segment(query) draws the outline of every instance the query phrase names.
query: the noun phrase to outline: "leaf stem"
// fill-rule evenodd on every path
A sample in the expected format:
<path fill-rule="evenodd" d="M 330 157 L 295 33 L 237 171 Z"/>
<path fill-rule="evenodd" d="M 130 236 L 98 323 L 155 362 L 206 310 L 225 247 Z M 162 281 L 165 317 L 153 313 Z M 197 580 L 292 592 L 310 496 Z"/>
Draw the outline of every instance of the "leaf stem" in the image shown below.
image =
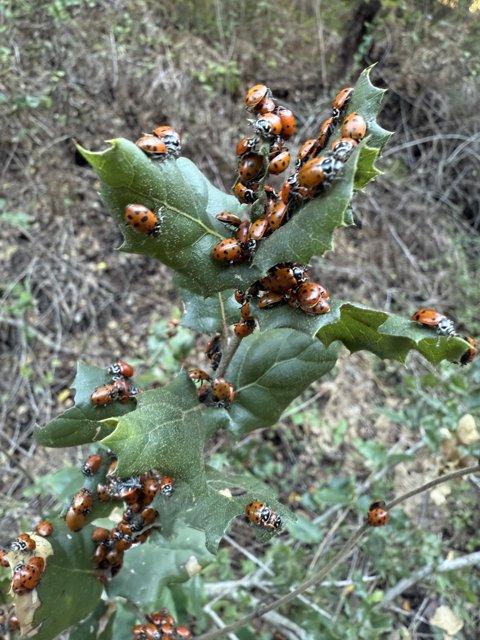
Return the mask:
<path fill-rule="evenodd" d="M 299 585 L 296 589 L 281 597 L 269 604 L 258 607 L 254 612 L 235 622 L 221 629 L 198 636 L 196 640 L 213 640 L 221 637 L 225 634 L 236 630 L 246 625 L 256 618 L 263 616 L 264 614 L 289 602 L 312 586 L 322 581 L 325 576 L 343 560 L 346 558 L 369 527 L 368 523 L 364 523 L 360 528 L 353 533 L 344 545 L 330 561 L 319 571 Z M 448 481 L 474 473 L 480 472 L 480 464 L 467 468 L 458 470 L 426 483 L 416 489 L 402 495 L 390 502 L 387 506 L 387 510 L 414 496 L 427 491 L 436 486 Z"/>
<path fill-rule="evenodd" d="M 221 359 L 220 364 L 216 373 L 217 378 L 223 377 L 233 357 L 241 343 L 242 339 L 234 335 L 227 344 Z"/>

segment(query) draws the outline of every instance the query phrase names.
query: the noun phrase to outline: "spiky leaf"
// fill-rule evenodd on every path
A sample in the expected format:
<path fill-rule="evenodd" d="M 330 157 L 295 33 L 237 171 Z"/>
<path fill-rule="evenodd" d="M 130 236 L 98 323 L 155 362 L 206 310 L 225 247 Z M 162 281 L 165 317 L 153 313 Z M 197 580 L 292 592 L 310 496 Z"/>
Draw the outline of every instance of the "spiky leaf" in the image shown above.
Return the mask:
<path fill-rule="evenodd" d="M 80 361 L 77 366 L 77 373 L 72 386 L 75 391 L 75 406 L 68 409 L 45 426 L 34 428 L 34 438 L 39 444 L 49 447 L 61 447 L 74 446 L 99 441 L 111 432 L 113 428 L 103 421 L 109 418 L 126 414 L 135 409 L 135 399 L 131 399 L 127 404 L 122 404 L 116 401 L 104 407 L 93 406 L 89 396 L 96 388 L 111 383 L 111 375 L 104 369 L 92 366 Z M 135 386 L 134 380 L 131 385 Z"/>

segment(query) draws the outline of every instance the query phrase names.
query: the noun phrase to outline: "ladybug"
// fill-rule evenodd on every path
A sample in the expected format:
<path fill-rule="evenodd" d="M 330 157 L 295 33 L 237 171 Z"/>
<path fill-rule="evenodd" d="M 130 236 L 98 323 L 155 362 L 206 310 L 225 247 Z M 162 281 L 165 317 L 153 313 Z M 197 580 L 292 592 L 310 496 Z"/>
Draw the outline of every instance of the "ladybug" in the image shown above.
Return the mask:
<path fill-rule="evenodd" d="M 174 624 L 175 622 L 173 617 L 166 608 L 163 608 L 158 611 L 150 613 L 145 616 L 148 622 L 152 622 L 155 626 L 159 627 L 163 624 Z"/>
<path fill-rule="evenodd" d="M 323 161 L 325 156 L 318 158 L 312 158 L 306 162 L 298 172 L 298 184 L 303 187 L 313 190 L 315 190 L 322 186 L 326 179 L 326 175 L 323 166 Z"/>
<path fill-rule="evenodd" d="M 36 549 L 36 545 L 35 540 L 31 538 L 27 533 L 21 533 L 14 542 L 11 543 L 10 548 L 12 550 L 23 552 L 33 553 Z"/>
<path fill-rule="evenodd" d="M 267 522 L 270 517 L 271 513 L 270 508 L 259 500 L 254 500 L 248 504 L 245 508 L 245 514 L 248 520 L 249 521 L 256 524 L 260 524 Z"/>
<path fill-rule="evenodd" d="M 48 520 L 43 520 L 38 523 L 35 527 L 35 532 L 39 535 L 44 537 L 48 537 L 52 534 L 54 529 L 52 523 Z"/>
<path fill-rule="evenodd" d="M 268 172 L 273 175 L 277 175 L 285 171 L 288 167 L 290 163 L 291 156 L 289 151 L 286 149 L 279 153 L 270 161 L 269 165 Z"/>
<path fill-rule="evenodd" d="M 149 477 L 145 482 L 144 484 L 143 491 L 146 496 L 149 496 L 154 497 L 157 493 L 159 490 L 159 483 L 153 477 Z"/>
<path fill-rule="evenodd" d="M 269 222 L 265 218 L 261 218 L 252 223 L 248 231 L 248 240 L 259 241 L 264 235 L 269 227 Z"/>
<path fill-rule="evenodd" d="M 297 154 L 296 163 L 296 168 L 299 169 L 306 160 L 309 159 L 311 153 L 316 142 L 316 138 L 312 138 L 306 140 L 301 146 Z"/>
<path fill-rule="evenodd" d="M 288 205 L 282 201 L 278 202 L 271 213 L 267 215 L 266 219 L 268 223 L 268 229 L 271 234 L 282 225 L 288 210 Z"/>
<path fill-rule="evenodd" d="M 208 381 L 210 380 L 210 376 L 204 371 L 200 369 L 193 369 L 188 371 L 188 376 L 193 380 L 197 381 L 201 380 L 204 381 Z"/>
<path fill-rule="evenodd" d="M 355 139 L 351 138 L 338 138 L 332 142 L 331 147 L 332 153 L 334 158 L 343 162 L 347 160 L 355 147 L 358 143 Z"/>
<path fill-rule="evenodd" d="M 110 490 L 108 486 L 108 485 L 102 483 L 98 483 L 96 489 L 97 496 L 100 501 L 104 502 L 109 501 L 112 497 Z"/>
<path fill-rule="evenodd" d="M 164 159 L 168 157 L 169 150 L 165 142 L 156 136 L 155 135 L 145 134 L 136 141 L 135 143 L 143 152 L 152 157 L 152 159 Z"/>
<path fill-rule="evenodd" d="M 305 282 L 299 285 L 295 292 L 300 307 L 304 310 L 308 310 L 316 305 L 321 299 L 325 299 L 329 297 L 329 294 L 323 286 L 317 283 L 309 281 L 310 282 Z"/>
<path fill-rule="evenodd" d="M 158 516 L 159 514 L 157 510 L 152 508 L 146 508 L 148 509 L 144 509 L 141 513 L 141 517 L 143 518 L 145 527 L 146 526 L 152 524 Z"/>
<path fill-rule="evenodd" d="M 85 514 L 90 512 L 93 505 L 93 497 L 91 491 L 85 488 L 82 488 L 73 496 L 70 507 L 75 513 L 80 514 Z"/>
<path fill-rule="evenodd" d="M 4 550 L 0 550 L 0 566 L 5 568 L 9 568 L 11 566 L 10 565 L 7 558 L 7 552 Z"/>
<path fill-rule="evenodd" d="M 449 319 L 444 315 L 432 309 L 422 308 L 414 313 L 411 319 L 416 322 L 425 326 L 436 327 L 437 329 L 437 333 L 441 335 L 452 336 L 456 335 L 455 327 L 453 321 Z"/>
<path fill-rule="evenodd" d="M 176 627 L 176 633 L 177 637 L 182 638 L 193 638 L 192 632 L 186 627 L 181 625 Z"/>
<path fill-rule="evenodd" d="M 221 360 L 222 355 L 221 348 L 221 338 L 220 334 L 218 334 L 208 342 L 205 348 L 205 352 L 207 357 L 210 361 L 212 369 L 215 371 L 218 367 Z"/>
<path fill-rule="evenodd" d="M 364 118 L 360 114 L 356 113 L 352 113 L 346 117 L 342 124 L 341 129 L 341 136 L 343 137 L 352 138 L 358 141 L 362 140 L 365 136 L 367 129 L 367 125 Z"/>
<path fill-rule="evenodd" d="M 127 382 L 122 378 L 113 382 L 113 386 L 114 386 L 117 393 L 117 398 L 121 404 L 125 404 L 129 399 L 131 395 L 136 395 L 139 390 L 134 387 L 130 388 Z"/>
<path fill-rule="evenodd" d="M 164 636 L 162 632 L 154 625 L 150 623 L 143 625 L 143 637 L 147 640 L 162 640 Z"/>
<path fill-rule="evenodd" d="M 39 563 L 23 565 L 18 565 L 15 570 L 11 583 L 12 591 L 20 595 L 37 587 L 40 581 L 44 563 L 43 559 L 39 557 L 36 558 L 42 562 L 43 562 L 43 566 Z M 38 568 L 42 566 L 41 570 Z"/>
<path fill-rule="evenodd" d="M 266 98 L 270 96 L 270 92 L 269 88 L 265 85 L 261 84 L 256 84 L 249 88 L 246 95 L 245 102 L 247 109 L 253 109 Z"/>
<path fill-rule="evenodd" d="M 326 146 L 327 141 L 334 129 L 335 125 L 334 118 L 330 117 L 323 122 L 320 127 L 315 144 L 312 150 L 312 155 L 315 156 L 321 150 Z"/>
<path fill-rule="evenodd" d="M 258 198 L 253 189 L 247 187 L 239 181 L 236 184 L 233 189 L 234 193 L 239 201 L 243 203 L 251 204 Z"/>
<path fill-rule="evenodd" d="M 270 292 L 263 295 L 259 298 L 258 303 L 258 308 L 270 308 L 275 305 L 283 301 L 283 294 L 279 293 Z"/>
<path fill-rule="evenodd" d="M 247 153 L 254 151 L 259 141 L 259 140 L 256 136 L 250 137 L 252 136 L 246 136 L 239 141 L 236 146 L 236 156 L 242 156 Z"/>
<path fill-rule="evenodd" d="M 318 315 L 322 315 L 330 311 L 330 306 L 326 300 L 320 299 L 314 306 L 307 309 L 301 308 L 306 313 Z"/>
<path fill-rule="evenodd" d="M 110 531 L 103 527 L 97 527 L 92 530 L 91 536 L 91 540 L 97 543 L 107 543 L 110 539 Z"/>
<path fill-rule="evenodd" d="M 173 491 L 173 485 L 174 481 L 172 477 L 166 476 L 162 476 L 160 480 L 159 486 L 159 490 L 162 495 L 167 496 L 167 497 L 171 495 Z"/>
<path fill-rule="evenodd" d="M 227 238 L 216 243 L 211 252 L 213 259 L 220 262 L 226 262 L 233 264 L 244 262 L 247 258 L 243 244 L 235 238 Z"/>
<path fill-rule="evenodd" d="M 273 267 L 269 270 L 268 275 L 260 281 L 261 287 L 270 292 L 281 293 L 285 293 L 294 287 L 306 280 L 309 271 L 304 267 L 300 267 L 295 265 L 289 266 L 288 263 L 283 263 Z"/>
<path fill-rule="evenodd" d="M 127 224 L 131 226 L 137 231 L 145 235 L 152 236 L 157 236 L 160 231 L 160 222 L 156 214 L 143 205 L 139 204 L 128 204 L 125 210 L 125 220 Z"/>
<path fill-rule="evenodd" d="M 44 571 L 45 565 L 45 559 L 40 556 L 35 556 L 31 558 L 27 564 L 27 567 L 33 567 L 38 571 L 41 573 Z"/>
<path fill-rule="evenodd" d="M 234 401 L 235 397 L 235 390 L 232 384 L 231 384 L 222 378 L 216 378 L 212 383 L 211 387 L 214 401 L 223 406 L 228 407 Z"/>
<path fill-rule="evenodd" d="M 256 325 L 255 321 L 252 317 L 251 319 L 241 321 L 240 323 L 234 324 L 234 332 L 237 337 L 241 339 L 245 338 L 253 333 L 255 329 Z"/>
<path fill-rule="evenodd" d="M 118 398 L 118 392 L 114 384 L 110 384 L 97 388 L 90 396 L 90 400 L 94 406 L 105 406 L 111 403 Z"/>
<path fill-rule="evenodd" d="M 273 112 L 276 108 L 276 104 L 274 100 L 269 97 L 265 97 L 253 110 L 255 113 L 264 114 Z"/>
<path fill-rule="evenodd" d="M 153 135 L 161 139 L 172 153 L 177 154 L 180 150 L 180 136 L 178 132 L 173 129 L 173 127 L 167 125 L 163 125 L 158 127 L 153 130 Z"/>
<path fill-rule="evenodd" d="M 251 318 L 251 306 L 249 302 L 245 302 L 242 306 L 240 310 L 242 319 L 246 320 Z"/>
<path fill-rule="evenodd" d="M 370 525 L 375 527 L 384 526 L 388 523 L 389 519 L 389 515 L 385 508 L 386 506 L 385 502 L 381 500 L 376 500 L 370 505 L 367 516 L 367 521 Z"/>
<path fill-rule="evenodd" d="M 247 242 L 248 238 L 249 231 L 251 224 L 248 220 L 244 220 L 239 226 L 235 233 L 235 239 L 237 240 L 243 245 Z"/>
<path fill-rule="evenodd" d="M 276 112 L 281 121 L 282 127 L 280 135 L 284 140 L 288 139 L 294 135 L 296 131 L 296 120 L 294 115 L 292 111 L 284 107 L 279 107 Z"/>
<path fill-rule="evenodd" d="M 93 454 L 86 460 L 82 467 L 82 473 L 88 477 L 98 472 L 102 463 L 102 456 L 98 454 Z"/>
<path fill-rule="evenodd" d="M 283 127 L 282 122 L 279 116 L 272 113 L 267 113 L 260 116 L 253 124 L 254 130 L 264 139 L 271 140 L 277 136 L 281 135 L 282 129 Z"/>
<path fill-rule="evenodd" d="M 135 638 L 139 639 L 144 635 L 143 632 L 144 625 L 140 624 L 138 624 L 133 627 L 132 628 L 132 632 L 135 637 Z"/>
<path fill-rule="evenodd" d="M 241 290 L 238 289 L 234 291 L 234 295 L 235 301 L 239 304 L 243 304 L 246 300 L 247 298 L 245 292 Z"/>
<path fill-rule="evenodd" d="M 346 87 L 339 92 L 334 99 L 331 104 L 334 116 L 337 119 L 341 112 L 347 105 L 351 99 L 354 89 L 353 87 Z"/>
<path fill-rule="evenodd" d="M 262 172 L 263 166 L 263 156 L 255 153 L 247 153 L 242 156 L 238 166 L 240 179 L 244 183 L 248 183 L 254 180 Z"/>
<path fill-rule="evenodd" d="M 115 376 L 122 376 L 125 378 L 131 378 L 134 374 L 134 368 L 129 364 L 121 360 L 111 365 L 107 368 L 107 372 Z"/>
<path fill-rule="evenodd" d="M 469 336 L 465 336 L 463 339 L 469 343 L 470 347 L 460 358 L 460 365 L 464 366 L 470 363 L 474 360 L 478 353 L 478 345 L 475 339 Z"/>
<path fill-rule="evenodd" d="M 215 216 L 219 221 L 223 223 L 228 227 L 238 228 L 242 222 L 240 218 L 233 214 L 226 211 L 223 211 Z"/>

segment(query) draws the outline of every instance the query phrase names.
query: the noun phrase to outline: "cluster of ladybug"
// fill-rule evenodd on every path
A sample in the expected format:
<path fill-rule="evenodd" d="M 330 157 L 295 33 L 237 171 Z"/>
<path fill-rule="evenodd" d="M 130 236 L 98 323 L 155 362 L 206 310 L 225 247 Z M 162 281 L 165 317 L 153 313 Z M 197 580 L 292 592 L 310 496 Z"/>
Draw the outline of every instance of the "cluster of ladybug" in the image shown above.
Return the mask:
<path fill-rule="evenodd" d="M 261 198 L 264 202 L 261 216 L 252 223 L 224 210 L 215 216 L 233 232 L 235 236 L 220 241 L 212 248 L 212 256 L 216 261 L 237 264 L 250 260 L 256 251 L 258 241 L 271 234 L 290 218 L 298 204 L 315 197 L 328 188 L 340 172 L 359 141 L 365 137 L 367 126 L 363 116 L 353 112 L 345 118 L 341 125 L 341 136 L 332 142 L 329 150 L 324 151 L 343 111 L 351 99 L 354 89 L 348 86 L 339 92 L 332 102 L 332 115 L 322 123 L 316 138 L 309 139 L 302 144 L 297 155 L 295 172 L 283 184 L 278 195 L 270 185 L 261 185 L 268 174 L 278 175 L 288 167 L 291 153 L 283 146 L 284 141 L 292 136 L 296 129 L 295 117 L 290 110 L 276 104 L 268 87 L 264 85 L 255 85 L 248 90 L 246 97 L 246 107 L 258 116 L 253 125 L 256 135 L 243 138 L 237 145 L 236 151 L 239 157 L 239 179 L 233 189 L 241 203 L 252 203 Z M 268 159 L 256 150 L 260 142 L 269 144 Z"/>
<path fill-rule="evenodd" d="M 455 337 L 460 335 L 456 331 L 454 322 L 446 316 L 433 309 L 421 308 L 414 313 L 410 319 L 424 326 L 435 328 L 439 335 Z M 464 336 L 464 340 L 468 342 L 470 346 L 460 358 L 460 365 L 466 365 L 472 362 L 478 354 L 478 345 L 475 339 L 470 336 Z"/>
<path fill-rule="evenodd" d="M 6 640 L 6 636 L 2 634 L 7 633 L 7 629 L 11 632 L 15 632 L 20 630 L 20 624 L 18 618 L 15 613 L 13 608 L 9 613 L 6 613 L 4 609 L 0 609 L 0 640 Z"/>
<path fill-rule="evenodd" d="M 386 505 L 384 501 L 380 500 L 376 500 L 371 503 L 367 515 L 367 523 L 371 526 L 377 527 L 384 526 L 388 523 L 389 519 L 389 515 L 386 509 Z"/>
<path fill-rule="evenodd" d="M 112 530 L 97 526 L 90 537 L 97 544 L 93 558 L 99 577 L 103 581 L 108 577 L 113 577 L 120 569 L 123 563 L 124 553 L 135 544 L 145 542 L 153 530 L 152 526 L 158 515 L 157 510 L 149 507 L 156 495 L 171 496 L 173 489 L 173 478 L 152 472 L 125 479 L 120 479 L 113 476 L 117 462 L 114 458 L 109 466 L 105 482 L 97 484 L 96 493 L 99 501 L 120 500 L 125 503 L 125 509 L 120 520 Z M 76 532 L 83 528 L 87 514 L 92 510 L 94 500 L 92 492 L 83 487 L 73 497 L 65 518 L 67 527 L 72 531 Z M 93 454 L 87 459 L 82 468 L 83 475 L 90 477 L 99 471 L 104 459 L 98 454 Z"/>
<path fill-rule="evenodd" d="M 144 134 L 136 141 L 136 145 L 153 160 L 163 160 L 177 157 L 181 151 L 180 135 L 171 126 L 163 125 L 155 128 L 151 134 Z M 125 223 L 142 234 L 155 237 L 159 234 L 161 225 L 161 217 L 142 204 L 138 204 L 132 203 L 127 205 L 124 214 Z"/>
<path fill-rule="evenodd" d="M 320 284 L 311 280 L 309 270 L 304 266 L 286 262 L 277 264 L 270 268 L 265 277 L 255 282 L 246 292 L 236 291 L 235 298 L 242 306 L 241 310 L 242 316 L 245 305 L 249 308 L 249 301 L 253 296 L 257 297 L 258 308 L 266 309 L 282 302 L 286 303 L 294 309 L 298 309 L 308 314 L 321 315 L 330 311 L 329 294 L 325 288 Z"/>
<path fill-rule="evenodd" d="M 184 638 L 193 638 L 192 632 L 186 627 L 182 625 L 176 625 L 175 620 L 167 609 L 163 608 L 158 611 L 150 613 L 145 615 L 146 623 L 135 625 L 132 630 L 134 640 L 172 640 Z"/>
<path fill-rule="evenodd" d="M 282 526 L 282 521 L 280 516 L 275 511 L 259 500 L 255 500 L 246 505 L 245 512 L 246 517 L 249 522 L 257 525 L 263 529 L 272 530 L 279 530 Z"/>
<path fill-rule="evenodd" d="M 37 547 L 35 540 L 27 533 L 21 533 L 16 540 L 11 543 L 8 548 L 0 550 L 0 566 L 8 568 L 10 564 L 7 557 L 9 553 L 14 552 L 21 555 L 21 560 L 13 569 L 13 574 L 11 582 L 11 590 L 17 595 L 22 595 L 36 588 L 40 582 L 43 573 L 45 568 L 45 559 L 40 555 L 35 555 Z M 37 524 L 34 532 L 44 537 L 48 537 L 53 531 L 53 526 L 49 521 L 45 520 Z"/>
<path fill-rule="evenodd" d="M 223 378 L 216 378 L 212 380 L 208 374 L 203 369 L 192 369 L 187 372 L 191 380 L 203 382 L 197 391 L 198 400 L 208 406 L 216 406 L 228 409 L 235 399 L 235 391 L 234 386 Z M 208 384 L 203 384 L 205 382 Z"/>
<path fill-rule="evenodd" d="M 97 388 L 90 394 L 90 399 L 93 405 L 98 406 L 106 406 L 116 401 L 125 404 L 133 397 L 137 395 L 141 390 L 134 386 L 130 386 L 127 380 L 134 375 L 134 368 L 129 364 L 121 360 L 111 365 L 107 368 L 107 372 L 112 375 L 111 383 Z"/>

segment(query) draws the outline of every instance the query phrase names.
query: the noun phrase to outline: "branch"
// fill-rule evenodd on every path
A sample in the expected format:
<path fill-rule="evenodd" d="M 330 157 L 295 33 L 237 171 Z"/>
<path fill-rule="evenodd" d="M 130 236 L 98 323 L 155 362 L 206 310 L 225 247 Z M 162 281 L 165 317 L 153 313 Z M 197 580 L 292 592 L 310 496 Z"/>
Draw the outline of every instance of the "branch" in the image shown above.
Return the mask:
<path fill-rule="evenodd" d="M 456 570 L 469 566 L 480 565 L 480 552 L 475 552 L 450 560 L 446 560 L 436 565 L 427 565 L 416 571 L 408 577 L 401 580 L 394 586 L 385 592 L 382 602 L 379 603 L 376 608 L 379 609 L 383 608 L 403 592 L 432 573 L 433 571 L 441 573 Z"/>

